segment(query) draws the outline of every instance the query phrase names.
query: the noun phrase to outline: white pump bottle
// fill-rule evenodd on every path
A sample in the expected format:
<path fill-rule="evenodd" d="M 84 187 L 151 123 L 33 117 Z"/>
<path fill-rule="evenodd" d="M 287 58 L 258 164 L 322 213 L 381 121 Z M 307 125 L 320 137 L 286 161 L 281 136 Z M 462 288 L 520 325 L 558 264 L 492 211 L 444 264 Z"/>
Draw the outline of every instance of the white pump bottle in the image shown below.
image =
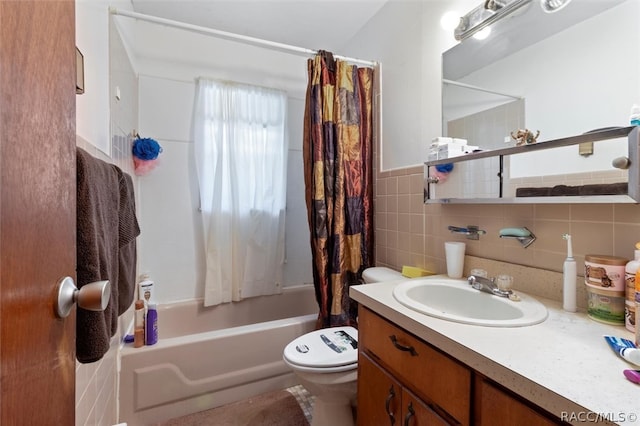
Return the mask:
<path fill-rule="evenodd" d="M 567 242 L 567 257 L 563 266 L 563 310 L 570 312 L 576 312 L 577 308 L 576 301 L 576 286 L 577 268 L 575 260 L 573 256 L 572 250 L 571 235 L 564 233 L 563 237 Z"/>

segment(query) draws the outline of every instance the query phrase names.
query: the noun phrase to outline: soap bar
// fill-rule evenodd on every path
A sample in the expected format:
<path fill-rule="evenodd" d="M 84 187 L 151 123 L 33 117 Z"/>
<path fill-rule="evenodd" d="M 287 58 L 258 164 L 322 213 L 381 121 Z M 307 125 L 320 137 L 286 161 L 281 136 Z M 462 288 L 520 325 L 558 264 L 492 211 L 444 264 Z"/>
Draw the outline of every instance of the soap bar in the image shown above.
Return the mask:
<path fill-rule="evenodd" d="M 502 236 L 525 237 L 527 237 L 531 235 L 530 231 L 524 228 L 504 228 L 499 231 L 499 235 Z"/>

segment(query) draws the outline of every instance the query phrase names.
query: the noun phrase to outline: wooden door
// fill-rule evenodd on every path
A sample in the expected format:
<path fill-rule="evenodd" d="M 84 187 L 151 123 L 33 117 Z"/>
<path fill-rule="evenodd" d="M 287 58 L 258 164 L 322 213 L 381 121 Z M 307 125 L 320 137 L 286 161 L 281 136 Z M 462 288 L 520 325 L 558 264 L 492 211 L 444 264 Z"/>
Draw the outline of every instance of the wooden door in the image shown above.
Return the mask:
<path fill-rule="evenodd" d="M 74 425 L 75 419 L 75 310 L 64 320 L 56 318 L 54 301 L 57 281 L 66 275 L 75 278 L 75 26 L 75 5 L 72 0 L 32 1 L 0 0 L 0 425 Z"/>

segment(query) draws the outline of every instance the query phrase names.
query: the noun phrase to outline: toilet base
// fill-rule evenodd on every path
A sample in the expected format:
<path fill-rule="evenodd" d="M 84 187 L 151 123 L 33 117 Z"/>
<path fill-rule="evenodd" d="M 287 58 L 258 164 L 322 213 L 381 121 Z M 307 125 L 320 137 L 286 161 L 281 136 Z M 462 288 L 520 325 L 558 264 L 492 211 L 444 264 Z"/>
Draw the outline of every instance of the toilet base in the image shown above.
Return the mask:
<path fill-rule="evenodd" d="M 350 401 L 346 398 L 342 401 L 337 401 L 333 398 L 326 399 L 321 397 L 316 396 L 313 407 L 311 426 L 355 426 L 352 407 Z"/>

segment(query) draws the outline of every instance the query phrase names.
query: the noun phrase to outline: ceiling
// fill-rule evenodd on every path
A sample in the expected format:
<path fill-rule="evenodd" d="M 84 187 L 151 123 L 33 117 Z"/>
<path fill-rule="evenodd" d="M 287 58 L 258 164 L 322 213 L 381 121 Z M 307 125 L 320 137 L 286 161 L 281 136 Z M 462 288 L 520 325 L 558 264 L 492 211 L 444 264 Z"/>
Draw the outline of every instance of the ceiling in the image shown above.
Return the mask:
<path fill-rule="evenodd" d="M 135 12 L 146 14 L 196 25 L 310 49 L 338 51 L 344 45 L 371 19 L 388 0 L 179 0 L 131 0 Z"/>

